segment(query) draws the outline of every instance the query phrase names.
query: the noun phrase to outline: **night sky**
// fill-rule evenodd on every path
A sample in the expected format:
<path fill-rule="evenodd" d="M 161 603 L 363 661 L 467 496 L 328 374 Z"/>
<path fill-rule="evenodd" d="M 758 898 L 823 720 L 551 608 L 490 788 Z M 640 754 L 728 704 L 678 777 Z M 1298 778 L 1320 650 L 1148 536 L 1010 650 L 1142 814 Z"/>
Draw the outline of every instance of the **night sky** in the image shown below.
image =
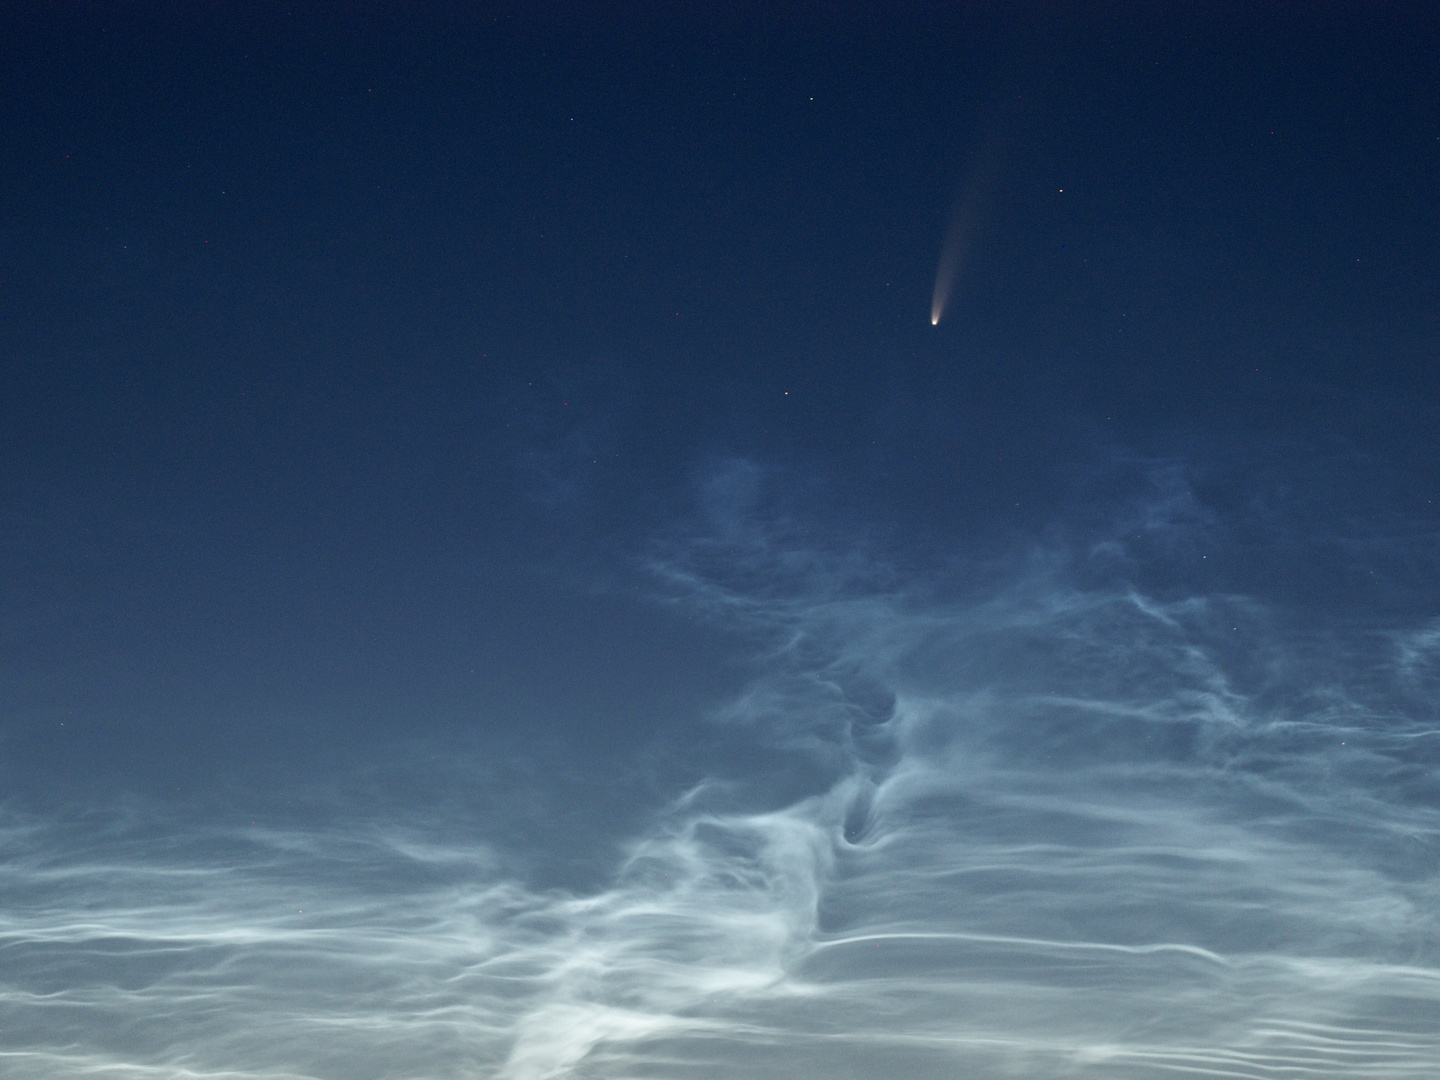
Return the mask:
<path fill-rule="evenodd" d="M 1433 1078 L 1440 1070 L 1440 11 L 1433 4 L 615 5 L 11 5 L 0 18 L 0 1072 L 16 1080 L 789 1080 Z"/>

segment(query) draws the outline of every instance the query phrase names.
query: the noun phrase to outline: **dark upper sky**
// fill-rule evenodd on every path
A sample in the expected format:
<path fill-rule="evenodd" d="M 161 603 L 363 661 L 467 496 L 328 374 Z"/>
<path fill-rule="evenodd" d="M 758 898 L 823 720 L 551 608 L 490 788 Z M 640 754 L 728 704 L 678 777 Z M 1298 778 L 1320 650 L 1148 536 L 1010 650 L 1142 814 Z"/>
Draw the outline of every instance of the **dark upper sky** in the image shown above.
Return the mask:
<path fill-rule="evenodd" d="M 65 827 L 55 863 L 90 872 L 94 821 L 131 821 L 129 869 L 157 868 L 239 817 L 285 831 L 424 819 L 444 836 L 483 835 L 510 886 L 628 904 L 619 853 L 656 845 L 693 868 L 694 785 L 724 777 L 728 812 L 810 815 L 805 799 L 947 770 L 951 734 L 900 735 L 907 700 L 942 728 L 981 700 L 1125 698 L 1134 716 L 1235 715 L 1418 716 L 1376 670 L 1414 672 L 1436 604 L 1436 350 L 1440 335 L 1440 17 L 1423 4 L 663 7 L 293 5 L 12 7 L 0 32 L 0 772 L 19 836 Z M 616 989 L 585 991 L 461 1031 L 414 1076 L 612 1074 L 646 1038 L 693 1065 L 681 1016 L 709 1015 L 700 990 L 653 1000 Z M 22 1065 L 48 1077 L 91 1063 L 229 1062 L 248 1076 L 359 1076 L 328 1059 L 229 1051 L 224 1025 L 181 1040 L 98 1036 L 69 1058 L 63 1022 L 34 1018 Z M 1088 721 L 1070 717 L 1013 730 L 993 720 L 995 789 L 1087 772 Z M 1298 744 L 1242 748 L 1187 729 L 1160 756 L 1219 772 L 1321 769 Z M 581 1001 L 649 1016 L 549 1061 L 525 1040 Z M 831 867 L 852 926 L 936 930 L 942 905 L 901 915 Z M 1211 938 L 1158 901 L 1126 924 L 1217 955 L 1252 947 L 1234 928 Z M 904 786 L 899 875 L 964 862 L 950 847 L 906 848 L 925 815 Z M 944 320 L 929 324 L 937 264 L 949 221 L 964 222 L 964 253 Z M 1126 596 L 1178 636 L 1170 652 L 1105 610 Z M 1258 803 L 1206 786 L 1218 816 L 1253 840 Z M 1012 934 L 1113 941 L 1074 913 Z M 880 723 L 884 737 L 828 727 L 829 693 Z M 1399 781 L 1378 765 L 1346 797 L 1372 810 Z M 1415 794 L 1402 827 L 1428 847 L 1434 802 Z M 121 912 L 121 886 L 97 871 L 87 909 Z M 575 919 L 629 957 L 640 939 L 565 909 Z M 45 938 L 58 901 L 15 932 L 24 949 Z M 1128 728 L 1107 746 L 1122 758 L 1158 744 Z M 909 1070 L 948 1069 L 918 1033 Z M 1352 927 L 1348 957 L 1391 955 Z M 1136 1049 L 1125 1076 L 1169 1076 Z M 921 987 L 931 960 L 895 961 Z M 237 920 L 201 904 L 175 918 Z M 40 958 L 35 985 L 69 985 Z M 766 1074 L 721 1048 L 736 1076 Z M 1314 884 L 1325 908 L 1350 886 Z M 836 835 L 862 835 L 852 805 Z M 372 1015 L 336 991 L 339 1013 Z"/>

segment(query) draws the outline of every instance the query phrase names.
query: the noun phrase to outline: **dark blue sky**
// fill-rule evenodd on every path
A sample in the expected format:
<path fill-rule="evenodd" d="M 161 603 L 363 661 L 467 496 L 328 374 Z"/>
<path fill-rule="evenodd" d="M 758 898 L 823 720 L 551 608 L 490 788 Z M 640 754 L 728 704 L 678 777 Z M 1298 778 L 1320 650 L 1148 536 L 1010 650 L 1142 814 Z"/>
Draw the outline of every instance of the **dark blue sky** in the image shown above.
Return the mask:
<path fill-rule="evenodd" d="M 1440 723 L 1432 702 L 1439 645 L 1440 19 L 1427 5 L 1109 5 L 480 8 L 20 6 L 0 22 L 0 833 L 0 1049 L 22 1077 L 474 1077 L 1014 1075 L 1154 1078 L 1200 1069 L 1251 1078 L 1300 1058 L 1327 1076 L 1425 1076 L 1440 1063 Z M 964 224 L 954 290 L 938 327 L 929 309 L 948 221 Z"/>

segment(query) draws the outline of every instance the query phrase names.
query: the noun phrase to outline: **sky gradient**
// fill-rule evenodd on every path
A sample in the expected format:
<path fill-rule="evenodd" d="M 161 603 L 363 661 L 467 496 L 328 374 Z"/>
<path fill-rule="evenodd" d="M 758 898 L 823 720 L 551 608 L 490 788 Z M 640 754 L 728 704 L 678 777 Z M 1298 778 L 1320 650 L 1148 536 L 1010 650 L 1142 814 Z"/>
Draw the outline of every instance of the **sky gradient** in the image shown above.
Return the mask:
<path fill-rule="evenodd" d="M 367 1080 L 872 1077 L 1119 1080 L 1432 1077 L 1440 1066 L 1440 246 L 1440 18 L 1426 5 L 1130 6 L 475 7 L 12 8 L 0 20 L 0 798 L 0 1073 L 18 1080 Z"/>

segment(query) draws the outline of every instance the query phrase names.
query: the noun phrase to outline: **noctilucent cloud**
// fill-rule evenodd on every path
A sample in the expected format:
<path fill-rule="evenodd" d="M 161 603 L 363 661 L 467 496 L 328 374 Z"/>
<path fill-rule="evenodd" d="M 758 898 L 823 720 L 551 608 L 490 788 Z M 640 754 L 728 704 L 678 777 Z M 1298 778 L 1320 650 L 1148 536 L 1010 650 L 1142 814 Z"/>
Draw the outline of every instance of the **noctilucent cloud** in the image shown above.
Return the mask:
<path fill-rule="evenodd" d="M 1440 16 L 1428 5 L 984 10 L 614 8 L 14 9 L 3 15 L 0 118 L 0 1075 L 17 1080 L 769 1080 L 784 1077 L 1419 1080 L 1440 1074 L 1440 248 Z"/>

